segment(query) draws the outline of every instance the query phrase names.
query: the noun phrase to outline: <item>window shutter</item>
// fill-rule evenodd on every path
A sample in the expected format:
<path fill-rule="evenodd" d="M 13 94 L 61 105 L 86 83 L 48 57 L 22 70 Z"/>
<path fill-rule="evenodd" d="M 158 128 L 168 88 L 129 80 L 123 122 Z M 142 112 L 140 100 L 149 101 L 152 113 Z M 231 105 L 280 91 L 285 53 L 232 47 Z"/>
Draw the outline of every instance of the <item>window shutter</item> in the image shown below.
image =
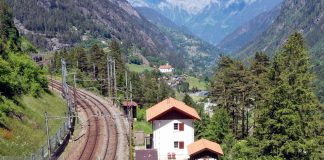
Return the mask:
<path fill-rule="evenodd" d="M 180 142 L 179 143 L 179 147 L 180 149 L 184 149 L 184 142 L 182 141 Z"/>
<path fill-rule="evenodd" d="M 184 131 L 184 123 L 180 123 L 179 125 L 179 129 L 180 131 Z"/>

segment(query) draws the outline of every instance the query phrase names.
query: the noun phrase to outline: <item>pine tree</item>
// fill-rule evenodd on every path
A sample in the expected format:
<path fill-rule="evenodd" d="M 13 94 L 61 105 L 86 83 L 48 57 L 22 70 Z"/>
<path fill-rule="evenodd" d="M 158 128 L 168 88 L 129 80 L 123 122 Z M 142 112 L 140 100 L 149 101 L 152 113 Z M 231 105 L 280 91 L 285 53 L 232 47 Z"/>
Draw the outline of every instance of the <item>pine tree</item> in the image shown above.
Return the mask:
<path fill-rule="evenodd" d="M 185 94 L 185 95 L 182 101 L 187 105 L 192 107 L 195 108 L 196 108 L 196 104 L 197 105 L 193 100 L 188 94 Z"/>
<path fill-rule="evenodd" d="M 86 51 L 82 48 L 77 48 L 78 56 L 78 60 L 77 58 L 78 64 L 78 68 L 79 68 L 81 72 L 86 72 L 90 71 L 91 65 L 89 61 L 89 58 Z"/>
<path fill-rule="evenodd" d="M 93 67 L 92 71 L 94 78 L 98 80 L 99 84 L 98 89 L 101 90 L 102 94 L 107 94 L 107 83 L 105 80 L 107 77 L 107 56 L 105 52 L 97 45 L 96 44 L 90 49 L 91 59 L 91 60 Z"/>
<path fill-rule="evenodd" d="M 119 87 L 124 86 L 125 80 L 124 81 L 125 69 L 125 64 L 122 56 L 122 52 L 119 44 L 118 41 L 114 40 L 110 43 L 109 47 L 110 51 L 110 55 L 111 55 L 114 60 L 115 58 L 116 65 L 117 79 L 118 85 Z"/>
<path fill-rule="evenodd" d="M 231 128 L 230 127 L 231 123 L 231 119 L 226 109 L 222 108 L 217 108 L 219 109 L 216 109 L 212 117 L 207 125 L 206 131 L 205 135 L 207 139 L 220 143 L 222 143 L 227 135 L 231 132 Z"/>
<path fill-rule="evenodd" d="M 264 104 L 266 98 L 265 95 L 269 88 L 269 74 L 271 62 L 269 58 L 265 53 L 261 52 L 257 52 L 255 55 L 254 59 L 252 60 L 250 69 L 252 74 L 253 84 L 252 90 L 253 98 L 251 103 L 253 107 L 253 114 L 254 118 L 259 116 L 259 110 L 258 106 L 260 106 Z M 253 126 L 255 127 L 255 120 Z"/>
<path fill-rule="evenodd" d="M 209 123 L 210 119 L 208 115 L 204 112 L 203 107 L 198 107 L 197 112 L 198 110 L 198 113 L 201 118 L 201 120 L 199 121 L 194 121 L 195 135 L 195 139 L 198 140 L 203 138 L 207 138 L 207 127 Z"/>
<path fill-rule="evenodd" d="M 294 32 L 275 57 L 270 73 L 270 76 L 272 88 L 269 92 L 265 104 L 262 108 L 260 117 L 257 119 L 259 124 L 256 129 L 256 136 L 260 141 L 263 146 L 263 151 L 262 155 L 279 158 L 288 159 L 311 159 L 316 158 L 319 145 L 319 137 L 318 136 L 321 129 L 319 115 L 320 110 L 318 102 L 313 92 L 312 87 L 313 76 L 310 70 L 309 53 L 305 46 L 302 35 Z"/>
<path fill-rule="evenodd" d="M 253 97 L 252 93 L 253 83 L 250 71 L 244 67 L 243 63 L 239 61 L 232 60 L 231 58 L 225 56 L 220 59 L 214 78 L 211 83 L 210 92 L 210 98 L 217 103 L 219 107 L 224 107 L 231 116 L 232 118 L 231 124 L 233 132 L 236 137 L 241 138 L 247 136 L 248 128 L 248 117 L 247 112 L 249 108 L 251 101 L 250 99 Z"/>

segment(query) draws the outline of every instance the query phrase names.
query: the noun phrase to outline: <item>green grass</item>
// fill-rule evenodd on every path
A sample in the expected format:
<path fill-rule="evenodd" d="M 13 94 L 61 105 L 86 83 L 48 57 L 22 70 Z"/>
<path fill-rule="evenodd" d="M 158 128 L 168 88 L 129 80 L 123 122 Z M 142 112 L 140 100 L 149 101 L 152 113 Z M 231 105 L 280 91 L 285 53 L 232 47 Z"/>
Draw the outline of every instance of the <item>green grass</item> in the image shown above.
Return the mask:
<path fill-rule="evenodd" d="M 205 97 L 197 96 L 191 96 L 192 99 L 196 102 L 198 102 L 204 98 Z"/>
<path fill-rule="evenodd" d="M 206 90 L 206 83 L 204 81 L 200 80 L 199 79 L 194 77 L 188 76 L 186 80 L 189 84 L 190 89 L 193 89 L 191 88 L 196 87 L 200 90 Z"/>
<path fill-rule="evenodd" d="M 137 121 L 135 122 L 134 123 L 134 130 L 137 131 L 144 131 L 145 134 L 149 134 L 153 133 L 151 124 L 149 122 L 145 121 Z"/>
<path fill-rule="evenodd" d="M 17 118 L 5 117 L 4 122 L 12 131 L 8 131 L 0 128 L 0 155 L 9 156 L 17 156 L 28 155 L 39 150 L 42 145 L 46 143 L 45 124 L 44 112 L 47 111 L 49 116 L 64 116 L 67 109 L 65 103 L 61 97 L 55 93 L 51 94 L 47 93 L 38 98 L 35 98 L 31 96 L 24 96 L 18 101 L 22 104 L 18 106 L 10 102 L 10 108 L 16 108 L 18 112 L 23 113 L 22 120 L 20 120 Z M 49 119 L 50 133 L 51 135 L 55 134 L 59 127 L 63 124 L 64 120 L 63 119 L 59 120 Z"/>
<path fill-rule="evenodd" d="M 154 68 L 141 65 L 131 64 L 126 64 L 126 65 L 129 69 L 130 71 L 140 73 L 144 72 L 146 70 L 150 71 L 154 70 Z"/>
<path fill-rule="evenodd" d="M 174 88 L 175 94 L 175 99 L 180 100 L 178 101 L 182 101 L 185 95 L 185 93 L 179 92 L 175 89 Z"/>

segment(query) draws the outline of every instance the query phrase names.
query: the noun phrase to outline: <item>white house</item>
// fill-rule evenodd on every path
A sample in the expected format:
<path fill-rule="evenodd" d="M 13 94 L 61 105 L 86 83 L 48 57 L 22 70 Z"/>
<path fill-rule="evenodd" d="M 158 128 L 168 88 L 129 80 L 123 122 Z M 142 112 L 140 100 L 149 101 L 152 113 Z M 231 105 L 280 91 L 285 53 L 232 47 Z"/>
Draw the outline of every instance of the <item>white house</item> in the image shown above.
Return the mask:
<path fill-rule="evenodd" d="M 159 67 L 159 71 L 162 73 L 172 73 L 174 69 L 172 66 L 167 63 L 166 65 L 162 65 Z"/>
<path fill-rule="evenodd" d="M 185 160 L 189 159 L 188 145 L 194 143 L 194 133 L 193 120 L 201 120 L 198 114 L 194 108 L 188 106 L 184 103 L 173 98 L 169 98 L 149 108 L 146 112 L 147 116 L 147 121 L 152 122 L 153 132 L 153 148 L 157 150 L 159 160 L 166 160 L 170 159 Z"/>

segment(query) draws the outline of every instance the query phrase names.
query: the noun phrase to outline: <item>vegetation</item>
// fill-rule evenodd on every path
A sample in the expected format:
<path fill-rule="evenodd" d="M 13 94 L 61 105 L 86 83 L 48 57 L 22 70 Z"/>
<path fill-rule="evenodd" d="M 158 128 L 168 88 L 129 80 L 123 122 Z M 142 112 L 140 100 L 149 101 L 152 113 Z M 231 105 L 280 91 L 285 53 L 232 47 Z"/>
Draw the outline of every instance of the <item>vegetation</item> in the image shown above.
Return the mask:
<path fill-rule="evenodd" d="M 39 96 L 47 87 L 47 81 L 43 71 L 23 52 L 20 38 L 18 32 L 14 26 L 11 13 L 9 10 L 8 6 L 4 0 L 1 0 L 0 3 L 0 65 L 0 107 L 0 126 L 5 126 L 7 125 L 3 122 L 3 118 L 17 111 L 7 105 L 1 105 L 9 101 L 13 102 L 18 103 L 18 99 L 23 95 L 28 95 Z"/>
<path fill-rule="evenodd" d="M 0 127 L 0 155 L 5 156 L 21 156 L 23 155 L 28 156 L 33 153 L 39 150 L 46 142 L 45 121 L 44 112 L 47 111 L 50 116 L 64 116 L 66 111 L 66 105 L 62 98 L 60 98 L 60 95 L 46 93 L 41 96 L 36 98 L 32 96 L 22 96 L 19 100 L 19 105 L 16 104 L 9 100 L 7 100 L 0 105 L 6 105 L 10 108 L 15 110 L 16 113 L 10 113 L 10 116 L 3 117 L 3 121 L 10 130 Z M 63 123 L 64 119 L 58 120 L 53 120 L 49 119 L 50 134 L 52 135 L 56 133 L 56 132 Z"/>
<path fill-rule="evenodd" d="M 130 64 L 126 64 L 126 65 L 131 72 L 142 73 L 147 70 L 147 71 L 151 71 L 155 69 L 151 67 L 142 66 L 144 65 Z"/>
<path fill-rule="evenodd" d="M 210 98 L 219 105 L 214 110 L 214 115 L 210 118 L 198 109 L 203 121 L 196 122 L 196 138 L 206 138 L 217 142 L 221 144 L 225 153 L 224 159 L 318 159 L 323 158 L 322 132 L 323 128 L 322 109 L 318 100 L 314 93 L 313 83 L 314 79 L 311 70 L 309 52 L 306 47 L 302 36 L 298 33 L 294 33 L 276 54 L 273 62 L 263 53 L 256 53 L 255 58 L 251 61 L 251 65 L 248 67 L 241 62 L 225 56 L 220 59 L 214 77 L 211 81 L 210 90 Z"/>
<path fill-rule="evenodd" d="M 196 78 L 196 77 L 189 76 L 186 78 L 186 82 L 188 82 L 190 86 L 190 90 L 193 90 L 195 88 L 198 90 L 204 90 L 208 89 L 206 87 L 206 82 L 201 80 L 201 79 Z"/>
<path fill-rule="evenodd" d="M 35 51 L 36 49 L 24 38 L 19 36 L 18 32 L 14 25 L 12 15 L 5 0 L 0 0 L 0 84 L 0 155 L 8 155 L 12 156 L 29 155 L 37 150 L 45 142 L 44 117 L 44 111 L 48 111 L 50 115 L 64 115 L 65 105 L 58 96 L 48 93 L 47 86 L 48 83 L 45 75 L 45 71 L 35 64 L 26 53 Z M 61 121 L 50 122 L 52 134 L 58 127 Z"/>

